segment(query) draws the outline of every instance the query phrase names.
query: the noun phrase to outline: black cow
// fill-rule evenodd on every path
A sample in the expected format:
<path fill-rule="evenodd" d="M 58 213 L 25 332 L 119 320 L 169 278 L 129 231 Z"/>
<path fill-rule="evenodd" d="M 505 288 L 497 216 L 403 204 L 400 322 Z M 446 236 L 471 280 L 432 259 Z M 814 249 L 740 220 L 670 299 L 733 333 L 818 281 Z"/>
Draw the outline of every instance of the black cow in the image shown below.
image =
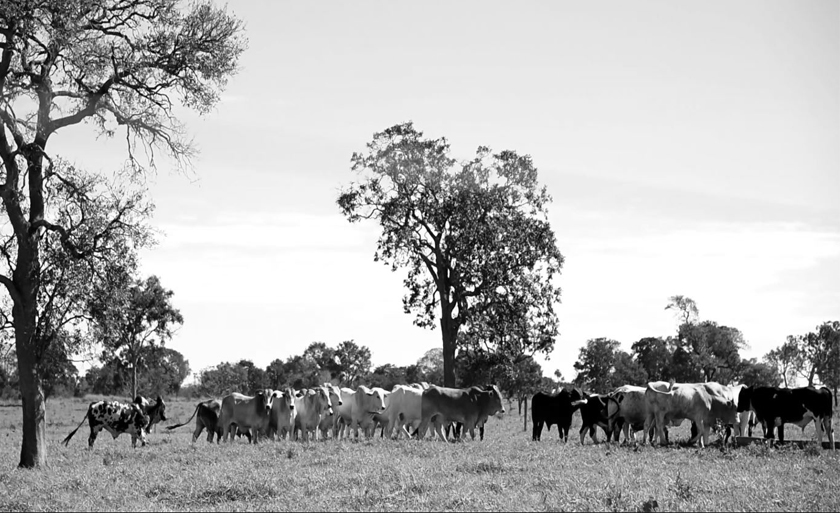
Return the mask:
<path fill-rule="evenodd" d="M 608 404 L 610 400 L 608 396 L 596 394 L 590 395 L 584 393 L 583 398 L 584 402 L 580 404 L 580 409 L 582 424 L 580 431 L 580 438 L 581 444 L 584 444 L 585 433 L 588 431 L 594 443 L 598 443 L 596 435 L 596 426 L 601 427 L 606 434 L 607 440 L 609 442 L 612 433 L 608 420 Z"/>
<path fill-rule="evenodd" d="M 778 425 L 779 441 L 784 443 L 784 424 L 790 423 L 795 424 L 803 428 L 813 420 L 816 424 L 818 440 L 822 444 L 823 430 L 828 434 L 831 448 L 835 447 L 834 434 L 832 426 L 832 393 L 826 386 L 819 389 L 811 386 L 798 388 L 760 387 L 743 387 L 739 393 L 738 411 L 755 410 L 757 420 L 766 426 L 765 439 L 774 439 L 774 430 Z"/>
<path fill-rule="evenodd" d="M 91 402 L 85 416 L 80 423 L 62 442 L 66 446 L 74 435 L 82 425 L 87 418 L 91 431 L 89 437 L 89 449 L 92 447 L 99 432 L 104 429 L 111 433 L 115 440 L 121 433 L 129 433 L 132 438 L 132 446 L 136 448 L 136 440 L 140 439 L 142 446 L 146 446 L 145 429 L 149 422 L 149 418 L 138 404 L 126 404 L 110 401 Z"/>
<path fill-rule="evenodd" d="M 162 421 L 166 421 L 165 410 L 166 406 L 164 401 L 160 395 L 158 395 L 154 404 L 152 404 L 150 400 L 141 395 L 137 395 L 134 400 L 134 403 L 140 406 L 144 412 L 150 419 L 148 426 L 146 428 L 146 433 L 150 433 L 153 426 Z"/>
<path fill-rule="evenodd" d="M 571 390 L 565 389 L 551 395 L 541 392 L 536 393 L 532 399 L 531 408 L 533 427 L 532 441 L 539 441 L 544 423 L 549 431 L 552 424 L 557 424 L 559 433 L 559 438 L 565 442 L 568 438 L 568 432 L 571 425 L 573 412 L 582 404 L 583 394 L 577 388 Z"/>

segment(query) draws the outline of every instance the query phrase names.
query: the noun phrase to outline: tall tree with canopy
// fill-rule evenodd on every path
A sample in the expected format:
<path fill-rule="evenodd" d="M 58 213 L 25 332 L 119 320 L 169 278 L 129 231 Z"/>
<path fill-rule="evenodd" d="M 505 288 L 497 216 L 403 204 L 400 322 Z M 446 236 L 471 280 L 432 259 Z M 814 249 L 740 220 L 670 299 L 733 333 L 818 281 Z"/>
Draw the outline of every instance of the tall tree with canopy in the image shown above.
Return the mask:
<path fill-rule="evenodd" d="M 589 339 L 584 347 L 580 347 L 578 360 L 573 364 L 578 373 L 574 381 L 578 386 L 585 387 L 598 393 L 605 393 L 614 387 L 612 376 L 614 369 L 615 356 L 620 349 L 620 342 L 606 338 Z"/>
<path fill-rule="evenodd" d="M 782 345 L 768 352 L 764 357 L 765 362 L 774 367 L 781 377 L 786 388 L 795 383 L 797 374 L 804 365 L 804 358 L 799 346 L 799 341 L 798 337 L 790 335 Z"/>
<path fill-rule="evenodd" d="M 375 134 L 365 153 L 354 153 L 351 160 L 360 178 L 342 191 L 336 203 L 351 223 L 366 219 L 376 220 L 382 229 L 373 259 L 391 266 L 392 270 L 407 268 L 403 306 L 406 313 L 415 315 L 414 324 L 431 329 L 437 324 L 441 327 L 444 386 L 456 386 L 455 357 L 460 344 L 459 331 L 466 325 L 490 334 L 486 320 L 495 312 L 513 312 L 516 316 L 531 315 L 529 335 L 515 340 L 510 329 L 492 341 L 503 354 L 508 344 L 524 345 L 547 353 L 552 349 L 555 324 L 553 306 L 559 300 L 560 290 L 553 282 L 564 262 L 547 219 L 547 206 L 551 199 L 546 190 L 537 183 L 537 171 L 530 157 L 507 151 L 493 154 L 487 147 L 479 147 L 475 159 L 459 164 L 450 155 L 450 148 L 446 138 L 426 139 L 409 121 Z M 533 333 L 541 326 L 549 326 L 549 333 Z M 509 308 L 515 301 L 521 301 L 521 307 Z"/>
<path fill-rule="evenodd" d="M 183 318 L 179 310 L 172 305 L 173 291 L 165 289 L 157 276 L 151 276 L 144 280 L 109 284 L 112 288 L 100 294 L 98 300 L 91 305 L 94 327 L 93 332 L 96 340 L 103 345 L 103 361 L 118 360 L 131 370 L 131 398 L 137 397 L 137 374 L 146 348 L 161 346 L 172 337 L 174 326 L 183 324 Z"/>
<path fill-rule="evenodd" d="M 23 433 L 20 467 L 37 467 L 46 463 L 46 412 L 42 387 L 37 369 L 43 344 L 36 334 L 42 290 L 43 242 L 50 235 L 57 237 L 74 258 L 90 259 L 99 240 L 74 239 L 74 225 L 61 224 L 49 215 L 46 187 L 49 180 L 60 180 L 47 146 L 52 134 L 83 122 L 91 122 L 107 137 L 124 128 L 130 161 L 139 166 L 136 149 L 144 145 L 154 157 L 154 148 L 162 148 L 177 159 L 189 158 L 193 151 L 173 113 L 173 93 L 188 107 L 207 114 L 217 102 L 221 90 L 235 70 L 244 45 L 241 22 L 204 0 L 185 6 L 178 0 L 0 0 L 0 195 L 15 245 L 6 258 L 13 263 L 9 271 L 0 275 L 0 280 L 11 299 L 23 409 Z"/>

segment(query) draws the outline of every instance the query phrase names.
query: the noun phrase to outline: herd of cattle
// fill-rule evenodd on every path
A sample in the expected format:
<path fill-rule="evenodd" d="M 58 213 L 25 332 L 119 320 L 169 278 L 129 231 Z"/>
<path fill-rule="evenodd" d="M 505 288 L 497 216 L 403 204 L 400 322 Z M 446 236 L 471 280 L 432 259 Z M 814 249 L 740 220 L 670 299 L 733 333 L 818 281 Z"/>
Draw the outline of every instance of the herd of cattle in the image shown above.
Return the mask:
<path fill-rule="evenodd" d="M 784 442 L 784 424 L 795 424 L 804 429 L 811 421 L 815 422 L 818 441 L 822 443 L 823 433 L 827 433 L 832 450 L 835 446 L 832 424 L 833 397 L 829 389 L 810 387 L 794 388 L 734 386 L 727 386 L 712 382 L 692 384 L 677 384 L 673 382 L 653 382 L 644 387 L 625 385 L 608 394 L 588 395 L 577 389 L 564 390 L 552 395 L 537 393 L 532 399 L 533 440 L 539 441 L 543 426 L 557 425 L 561 439 L 566 440 L 574 411 L 580 409 L 582 423 L 580 438 L 582 444 L 587 431 L 596 443 L 596 425 L 604 430 L 608 441 L 612 438 L 617 441 L 622 430 L 625 441 L 636 440 L 636 432 L 643 431 L 642 444 L 648 437 L 652 443 L 655 436 L 659 444 L 668 443 L 667 427 L 680 425 L 686 418 L 692 422 L 692 434 L 689 443 L 699 442 L 700 446 L 708 445 L 710 430 L 718 424 L 726 427 L 725 443 L 733 428 L 737 435 L 745 433 L 752 437 L 752 428 L 760 422 L 766 439 L 774 439 L 774 430 L 778 426 L 779 440 Z"/>
<path fill-rule="evenodd" d="M 219 400 L 210 400 L 198 403 L 191 417 L 186 422 L 166 428 L 170 430 L 185 426 L 195 417 L 194 443 L 206 428 L 208 442 L 232 439 L 242 434 L 255 443 L 262 437 L 277 439 L 344 438 L 362 431 L 367 438 L 373 436 L 377 427 L 381 428 L 380 436 L 423 438 L 431 424 L 434 436 L 447 440 L 453 426 L 456 439 L 462 426 L 475 440 L 475 429 L 479 428 L 482 440 L 485 423 L 490 416 L 505 412 L 500 391 L 496 385 L 478 386 L 463 389 L 440 387 L 424 383 L 396 386 L 390 391 L 360 386 L 354 390 L 327 383 L 322 386 L 303 390 L 263 390 L 252 396 L 232 393 Z M 609 442 L 624 432 L 624 441 L 636 440 L 636 432 L 643 431 L 642 443 L 656 438 L 659 444 L 669 444 L 667 427 L 679 425 L 686 419 L 692 421 L 692 436 L 688 443 L 698 442 L 701 447 L 708 445 L 710 430 L 717 425 L 726 426 L 725 442 L 732 430 L 741 435 L 760 423 L 767 439 L 772 439 L 777 426 L 780 441 L 784 441 L 784 425 L 789 423 L 804 427 L 814 420 L 819 442 L 827 433 L 832 449 L 835 445 L 832 424 L 832 393 L 826 388 L 796 388 L 727 386 L 716 383 L 679 384 L 672 382 L 650 382 L 646 387 L 625 385 L 608 394 L 587 394 L 576 388 L 561 390 L 553 394 L 538 393 L 532 398 L 533 440 L 539 441 L 544 426 L 557 425 L 561 440 L 567 441 L 573 414 L 579 408 L 581 417 L 580 442 L 584 443 L 586 431 L 597 444 L 596 427 L 603 429 Z M 105 428 L 115 438 L 122 433 L 130 433 L 133 447 L 138 439 L 145 445 L 145 436 L 157 422 L 166 421 L 164 400 L 159 396 L 153 403 L 139 395 L 132 404 L 103 401 L 91 403 L 83 421 L 62 441 L 66 445 L 87 418 L 90 426 L 89 447 L 93 445 L 98 433 Z"/>

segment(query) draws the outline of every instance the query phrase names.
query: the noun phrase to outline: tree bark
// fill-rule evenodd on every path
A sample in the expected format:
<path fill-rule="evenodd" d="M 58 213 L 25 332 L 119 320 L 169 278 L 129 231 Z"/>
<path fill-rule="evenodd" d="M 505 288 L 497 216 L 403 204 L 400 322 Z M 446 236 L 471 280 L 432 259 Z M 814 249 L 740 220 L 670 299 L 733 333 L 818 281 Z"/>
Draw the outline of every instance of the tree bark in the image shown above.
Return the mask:
<path fill-rule="evenodd" d="M 14 284 L 17 294 L 13 310 L 20 391 L 22 400 L 23 420 L 23 436 L 19 466 L 25 468 L 46 467 L 47 459 L 46 430 L 46 407 L 41 378 L 38 372 L 38 342 L 35 337 L 37 313 L 37 279 L 40 275 L 40 264 L 37 234 L 33 234 L 26 237 L 18 237 L 19 244 L 17 266 L 14 272 Z"/>
<path fill-rule="evenodd" d="M 133 401 L 137 396 L 137 361 L 135 360 L 132 364 L 132 371 L 131 394 L 131 400 Z"/>

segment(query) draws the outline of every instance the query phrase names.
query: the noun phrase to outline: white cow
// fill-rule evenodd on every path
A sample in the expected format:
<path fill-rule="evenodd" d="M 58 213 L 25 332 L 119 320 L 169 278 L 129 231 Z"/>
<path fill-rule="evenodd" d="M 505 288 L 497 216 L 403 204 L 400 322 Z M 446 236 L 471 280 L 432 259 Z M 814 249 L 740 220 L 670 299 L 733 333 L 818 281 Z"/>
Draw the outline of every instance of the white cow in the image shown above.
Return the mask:
<path fill-rule="evenodd" d="M 361 427 L 363 433 L 369 437 L 373 427 L 373 416 L 384 411 L 385 407 L 385 397 L 384 390 L 377 388 L 371 389 L 365 386 L 359 386 L 354 395 L 354 400 L 351 411 L 351 423 L 349 427 L 354 430 L 355 437 L 358 438 L 358 431 Z"/>

